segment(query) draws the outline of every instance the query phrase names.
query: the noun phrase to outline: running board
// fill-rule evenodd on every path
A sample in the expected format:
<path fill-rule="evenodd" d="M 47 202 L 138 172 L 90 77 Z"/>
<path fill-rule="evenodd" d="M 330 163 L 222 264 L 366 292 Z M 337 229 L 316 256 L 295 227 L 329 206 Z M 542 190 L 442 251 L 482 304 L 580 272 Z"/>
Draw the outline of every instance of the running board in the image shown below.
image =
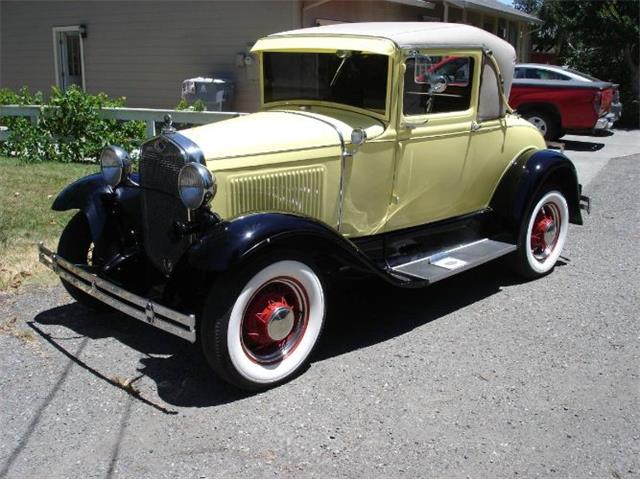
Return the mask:
<path fill-rule="evenodd" d="M 451 249 L 438 252 L 429 256 L 391 267 L 393 271 L 428 281 L 433 283 L 505 255 L 516 250 L 516 245 L 485 238 L 474 242 Z"/>

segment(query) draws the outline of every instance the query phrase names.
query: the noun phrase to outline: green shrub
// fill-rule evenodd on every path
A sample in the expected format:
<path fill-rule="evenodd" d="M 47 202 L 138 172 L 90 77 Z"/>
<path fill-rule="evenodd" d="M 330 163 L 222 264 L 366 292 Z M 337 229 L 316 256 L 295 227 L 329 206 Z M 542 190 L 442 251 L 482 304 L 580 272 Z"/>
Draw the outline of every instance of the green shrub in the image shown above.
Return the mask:
<path fill-rule="evenodd" d="M 38 105 L 42 104 L 43 98 L 43 94 L 39 91 L 32 95 L 27 87 L 23 87 L 16 92 L 6 88 L 0 88 L 0 105 Z"/>
<path fill-rule="evenodd" d="M 184 110 L 201 112 L 202 111 L 206 111 L 206 106 L 204 102 L 200 99 L 197 100 L 190 105 L 185 99 L 181 99 L 179 103 L 176 105 L 175 110 Z"/>
<path fill-rule="evenodd" d="M 65 162 L 95 161 L 104 147 L 110 144 L 117 144 L 131 152 L 145 139 L 145 123 L 140 121 L 122 121 L 99 118 L 100 109 L 106 107 L 123 107 L 125 98 L 111 99 L 104 93 L 91 95 L 73 86 L 65 91 L 53 86 L 50 100 L 46 103 L 42 103 L 42 93 L 30 95 L 26 87 L 15 93 L 3 88 L 0 92 L 0 104 L 41 105 L 38 125 L 33 125 L 28 119 L 7 117 L 0 119 L 0 123 L 7 125 L 10 129 L 9 139 L 0 145 L 0 153 L 17 157 L 26 162 L 58 161 Z"/>

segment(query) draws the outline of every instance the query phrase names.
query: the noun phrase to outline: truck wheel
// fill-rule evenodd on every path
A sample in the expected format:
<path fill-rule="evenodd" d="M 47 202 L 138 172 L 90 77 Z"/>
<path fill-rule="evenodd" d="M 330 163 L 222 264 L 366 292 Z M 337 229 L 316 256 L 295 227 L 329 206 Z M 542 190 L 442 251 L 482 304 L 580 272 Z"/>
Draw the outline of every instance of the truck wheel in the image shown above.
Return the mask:
<path fill-rule="evenodd" d="M 567 202 L 560 190 L 555 187 L 548 187 L 535 197 L 521 223 L 515 260 L 516 270 L 526 278 L 533 279 L 543 276 L 552 271 L 561 253 L 566 240 L 568 225 L 569 214 Z"/>
<path fill-rule="evenodd" d="M 547 141 L 552 141 L 558 139 L 560 135 L 560 129 L 558 123 L 555 118 L 547 112 L 541 111 L 530 111 L 523 114 L 524 118 L 535 126 L 542 134 Z"/>
<path fill-rule="evenodd" d="M 295 376 L 307 363 L 323 328 L 326 309 L 326 298 L 324 285 L 319 274 L 307 259 L 289 255 L 264 260 L 240 271 L 231 278 L 226 277 L 220 289 L 215 283 L 208 297 L 199 323 L 201 344 L 204 355 L 212 369 L 224 380 L 244 390 L 262 390 L 282 383 Z"/>
<path fill-rule="evenodd" d="M 78 212 L 69 222 L 64 229 L 61 235 L 58 245 L 57 254 L 64 259 L 75 264 L 92 265 L 92 255 L 93 242 L 88 222 L 84 213 Z M 65 280 L 61 279 L 62 284 L 73 299 L 87 307 L 96 310 L 103 311 L 110 310 L 107 305 L 82 291 Z"/>

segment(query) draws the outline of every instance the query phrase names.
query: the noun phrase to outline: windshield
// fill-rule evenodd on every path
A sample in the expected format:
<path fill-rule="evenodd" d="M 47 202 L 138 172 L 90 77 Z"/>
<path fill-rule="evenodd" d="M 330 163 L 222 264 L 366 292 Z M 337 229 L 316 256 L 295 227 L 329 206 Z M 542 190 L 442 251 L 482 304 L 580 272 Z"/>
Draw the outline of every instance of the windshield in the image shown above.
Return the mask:
<path fill-rule="evenodd" d="M 267 52 L 263 53 L 264 102 L 311 100 L 339 103 L 384 114 L 386 105 L 387 77 L 389 58 L 385 55 L 340 51 L 336 53 L 313 53 Z"/>

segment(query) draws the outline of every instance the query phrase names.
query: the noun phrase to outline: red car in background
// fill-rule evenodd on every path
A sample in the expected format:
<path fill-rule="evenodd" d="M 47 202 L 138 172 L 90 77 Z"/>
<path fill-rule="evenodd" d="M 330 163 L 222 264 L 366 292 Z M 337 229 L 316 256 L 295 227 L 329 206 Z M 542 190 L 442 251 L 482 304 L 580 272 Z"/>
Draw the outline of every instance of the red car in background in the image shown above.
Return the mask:
<path fill-rule="evenodd" d="M 520 64 L 515 66 L 514 79 L 509 100 L 510 105 L 538 128 L 547 140 L 554 140 L 567 133 L 591 133 L 595 131 L 609 129 L 620 116 L 622 106 L 619 101 L 618 85 L 608 82 L 604 82 L 576 71 L 551 65 L 529 64 Z"/>

